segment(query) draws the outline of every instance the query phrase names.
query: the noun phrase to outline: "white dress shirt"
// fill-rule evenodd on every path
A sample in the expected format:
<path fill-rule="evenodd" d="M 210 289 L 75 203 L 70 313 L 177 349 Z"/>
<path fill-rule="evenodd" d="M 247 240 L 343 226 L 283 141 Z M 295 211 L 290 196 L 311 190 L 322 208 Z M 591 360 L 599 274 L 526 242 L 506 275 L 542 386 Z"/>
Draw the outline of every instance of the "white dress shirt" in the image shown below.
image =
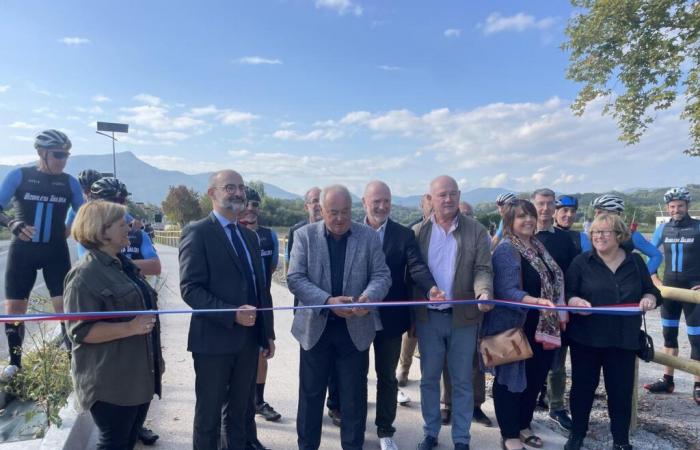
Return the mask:
<path fill-rule="evenodd" d="M 446 300 L 453 300 L 453 285 L 457 253 L 457 242 L 453 232 L 457 229 L 458 221 L 458 216 L 456 216 L 447 232 L 440 226 L 436 223 L 434 213 L 430 219 L 432 223 L 432 227 L 428 251 L 428 265 L 431 273 L 436 282 L 438 288 L 444 292 Z M 427 308 L 444 310 L 452 306 L 442 304 L 444 305 L 429 306 Z"/>

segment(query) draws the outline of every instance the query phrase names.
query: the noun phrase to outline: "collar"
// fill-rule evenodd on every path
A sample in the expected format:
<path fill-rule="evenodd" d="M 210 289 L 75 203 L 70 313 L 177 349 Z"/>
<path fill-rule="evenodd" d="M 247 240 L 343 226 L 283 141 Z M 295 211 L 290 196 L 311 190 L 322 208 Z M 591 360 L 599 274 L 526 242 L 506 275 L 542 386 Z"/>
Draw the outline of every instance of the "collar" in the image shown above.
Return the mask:
<path fill-rule="evenodd" d="M 99 262 L 106 266 L 110 266 L 115 265 L 121 268 L 122 266 L 122 261 L 119 257 L 115 258 L 100 250 L 96 249 L 88 249 L 89 253 Z"/>
<path fill-rule="evenodd" d="M 459 218 L 461 214 L 457 213 L 453 220 L 450 228 L 447 233 L 448 234 L 451 232 L 455 231 L 458 227 L 459 223 Z M 434 227 L 435 226 L 439 226 L 436 221 L 435 214 L 431 212 L 430 220 Z"/>
<path fill-rule="evenodd" d="M 327 228 L 324 222 L 323 227 L 324 237 L 334 239 L 333 235 L 331 234 Z M 352 226 L 350 227 L 346 233 L 345 233 L 337 240 L 341 240 L 345 239 L 352 234 L 351 232 Z"/>
<path fill-rule="evenodd" d="M 689 224 L 691 218 L 689 214 L 687 214 L 680 220 L 676 221 L 672 219 L 669 220 L 670 223 L 675 226 L 684 226 Z"/>
<path fill-rule="evenodd" d="M 212 212 L 222 227 L 225 228 L 230 224 L 237 225 L 237 221 L 233 221 L 233 222 L 230 221 L 222 215 L 214 210 Z"/>
<path fill-rule="evenodd" d="M 538 226 L 536 233 L 545 232 L 547 232 L 553 234 L 555 233 L 555 228 L 552 222 L 548 228 L 542 229 L 541 230 Z"/>
<path fill-rule="evenodd" d="M 375 230 L 369 223 L 367 216 L 365 216 L 364 223 L 375 231 L 378 232 L 382 232 L 385 230 L 389 219 L 387 218 L 379 228 Z"/>

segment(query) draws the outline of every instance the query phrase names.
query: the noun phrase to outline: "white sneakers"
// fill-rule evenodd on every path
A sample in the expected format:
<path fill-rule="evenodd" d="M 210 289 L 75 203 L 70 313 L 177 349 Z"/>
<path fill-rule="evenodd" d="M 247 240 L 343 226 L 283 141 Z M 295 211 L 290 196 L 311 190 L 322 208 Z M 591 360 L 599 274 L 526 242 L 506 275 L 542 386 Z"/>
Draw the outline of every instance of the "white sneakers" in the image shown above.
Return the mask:
<path fill-rule="evenodd" d="M 406 406 L 411 402 L 411 398 L 405 393 L 400 389 L 399 388 L 397 396 L 397 400 L 398 404 L 402 406 Z"/>
<path fill-rule="evenodd" d="M 379 438 L 381 450 L 398 450 L 398 447 L 391 437 L 389 437 Z"/>
<path fill-rule="evenodd" d="M 18 373 L 19 369 L 17 366 L 13 365 L 9 365 L 4 368 L 0 374 L 0 382 L 6 383 L 8 382 Z"/>

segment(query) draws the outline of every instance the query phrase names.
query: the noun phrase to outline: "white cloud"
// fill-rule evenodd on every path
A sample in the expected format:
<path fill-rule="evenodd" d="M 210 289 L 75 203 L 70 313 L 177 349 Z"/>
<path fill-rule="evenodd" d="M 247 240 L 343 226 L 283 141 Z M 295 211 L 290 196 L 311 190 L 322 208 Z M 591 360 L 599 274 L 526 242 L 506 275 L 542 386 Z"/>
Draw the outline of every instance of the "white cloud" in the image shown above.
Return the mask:
<path fill-rule="evenodd" d="M 220 163 L 209 162 L 205 161 L 196 161 L 177 156 L 167 155 L 154 155 L 138 154 L 138 158 L 153 166 L 166 170 L 176 170 L 190 174 L 194 174 L 217 171 L 221 169 Z"/>
<path fill-rule="evenodd" d="M 39 126 L 41 125 L 31 124 L 26 122 L 20 121 L 16 121 L 8 125 L 9 128 L 21 129 L 30 130 L 36 130 L 41 127 Z"/>
<path fill-rule="evenodd" d="M 92 97 L 92 101 L 100 103 L 109 102 L 112 100 L 108 97 L 101 94 L 97 94 Z"/>
<path fill-rule="evenodd" d="M 32 142 L 34 141 L 33 137 L 29 136 L 17 135 L 13 135 L 15 136 L 10 137 L 14 140 L 22 142 Z"/>
<path fill-rule="evenodd" d="M 122 108 L 122 110 L 130 114 L 120 116 L 119 119 L 127 123 L 143 127 L 157 131 L 169 131 L 193 128 L 204 125 L 204 121 L 191 117 L 182 115 L 182 116 L 171 117 L 167 108 L 161 106 L 151 105 L 144 105 L 130 108 Z"/>
<path fill-rule="evenodd" d="M 386 65 L 379 65 L 381 66 L 377 66 L 382 70 L 387 71 L 398 71 L 402 70 L 402 68 L 398 66 Z"/>
<path fill-rule="evenodd" d="M 487 177 L 483 177 L 480 184 L 484 187 L 488 187 L 493 188 L 502 187 L 506 186 L 510 184 L 510 180 L 508 174 L 504 172 L 502 172 L 493 176 Z"/>
<path fill-rule="evenodd" d="M 0 93 L 4 93 L 8 91 L 10 89 L 10 85 L 0 85 Z"/>
<path fill-rule="evenodd" d="M 233 125 L 241 123 L 249 122 L 255 120 L 259 118 L 259 116 L 248 112 L 232 111 L 229 110 L 221 113 L 218 117 L 222 124 L 229 125 Z"/>
<path fill-rule="evenodd" d="M 190 137 L 188 134 L 180 132 L 174 131 L 169 131 L 165 132 L 157 132 L 153 133 L 153 136 L 160 140 L 169 141 L 181 141 L 186 139 Z"/>
<path fill-rule="evenodd" d="M 90 40 L 86 38 L 76 37 L 64 37 L 58 40 L 58 41 L 66 45 L 73 46 L 78 46 L 90 43 Z"/>
<path fill-rule="evenodd" d="M 155 106 L 159 105 L 162 103 L 162 99 L 156 96 L 155 96 L 148 94 L 143 93 L 137 95 L 133 97 L 134 100 Z"/>
<path fill-rule="evenodd" d="M 237 157 L 242 157 L 250 155 L 252 153 L 248 150 L 244 149 L 238 149 L 236 150 L 232 150 L 228 151 L 228 155 L 234 157 L 239 158 Z"/>
<path fill-rule="evenodd" d="M 448 38 L 457 38 L 461 36 L 462 31 L 461 29 L 449 28 L 444 31 L 443 35 Z"/>
<path fill-rule="evenodd" d="M 236 60 L 237 63 L 247 65 L 281 65 L 282 61 L 278 59 L 265 58 L 260 56 L 246 56 L 248 57 L 243 57 Z"/>
<path fill-rule="evenodd" d="M 78 112 L 94 114 L 102 114 L 103 112 L 102 108 L 96 105 L 95 106 L 89 107 L 77 107 L 75 108 Z"/>
<path fill-rule="evenodd" d="M 28 154 L 24 154 L 14 155 L 6 155 L 0 156 L 0 165 L 9 165 L 11 166 L 24 164 L 36 161 L 37 157 L 36 154 Z M 24 137 L 14 136 L 15 140 L 27 141 Z M 33 141 L 30 138 L 29 141 Z"/>
<path fill-rule="evenodd" d="M 350 0 L 316 0 L 315 4 L 316 8 L 321 9 L 329 9 L 335 11 L 340 15 L 348 14 L 349 13 L 358 16 L 362 15 L 364 9 L 359 5 Z"/>
<path fill-rule="evenodd" d="M 520 32 L 532 29 L 541 30 L 545 30 L 553 26 L 557 20 L 553 17 L 546 17 L 538 20 L 536 17 L 526 13 L 520 12 L 512 16 L 504 16 L 498 12 L 494 12 L 487 17 L 485 23 L 479 25 L 483 29 L 483 33 L 487 35 L 501 32 L 510 31 Z"/>
<path fill-rule="evenodd" d="M 221 111 L 214 105 L 209 105 L 202 107 L 195 107 L 190 109 L 189 115 L 196 117 L 211 115 L 219 113 Z"/>
<path fill-rule="evenodd" d="M 341 130 L 333 129 L 315 129 L 307 133 L 299 133 L 293 130 L 286 129 L 284 130 L 279 130 L 274 132 L 273 136 L 278 139 L 282 140 L 299 141 L 318 141 L 325 140 L 332 141 L 341 138 L 344 134 Z"/>
<path fill-rule="evenodd" d="M 340 121 L 341 124 L 350 124 L 361 123 L 366 121 L 372 117 L 371 113 L 367 111 L 355 111 L 347 114 Z"/>

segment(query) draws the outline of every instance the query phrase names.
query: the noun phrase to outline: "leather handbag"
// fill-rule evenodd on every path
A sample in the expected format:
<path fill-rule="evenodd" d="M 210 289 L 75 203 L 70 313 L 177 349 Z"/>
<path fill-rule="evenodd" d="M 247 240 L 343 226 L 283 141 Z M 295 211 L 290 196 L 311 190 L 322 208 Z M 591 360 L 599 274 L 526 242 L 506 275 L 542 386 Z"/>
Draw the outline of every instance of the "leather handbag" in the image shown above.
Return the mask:
<path fill-rule="evenodd" d="M 639 348 L 637 351 L 637 356 L 645 362 L 649 362 L 653 360 L 655 351 L 653 342 L 652 337 L 648 335 L 646 325 L 645 314 L 642 315 L 644 329 L 639 331 Z"/>
<path fill-rule="evenodd" d="M 533 356 L 533 352 L 525 334 L 520 327 L 516 327 L 492 336 L 481 337 L 479 347 L 483 362 L 485 368 L 490 368 L 509 363 L 524 360 Z"/>

